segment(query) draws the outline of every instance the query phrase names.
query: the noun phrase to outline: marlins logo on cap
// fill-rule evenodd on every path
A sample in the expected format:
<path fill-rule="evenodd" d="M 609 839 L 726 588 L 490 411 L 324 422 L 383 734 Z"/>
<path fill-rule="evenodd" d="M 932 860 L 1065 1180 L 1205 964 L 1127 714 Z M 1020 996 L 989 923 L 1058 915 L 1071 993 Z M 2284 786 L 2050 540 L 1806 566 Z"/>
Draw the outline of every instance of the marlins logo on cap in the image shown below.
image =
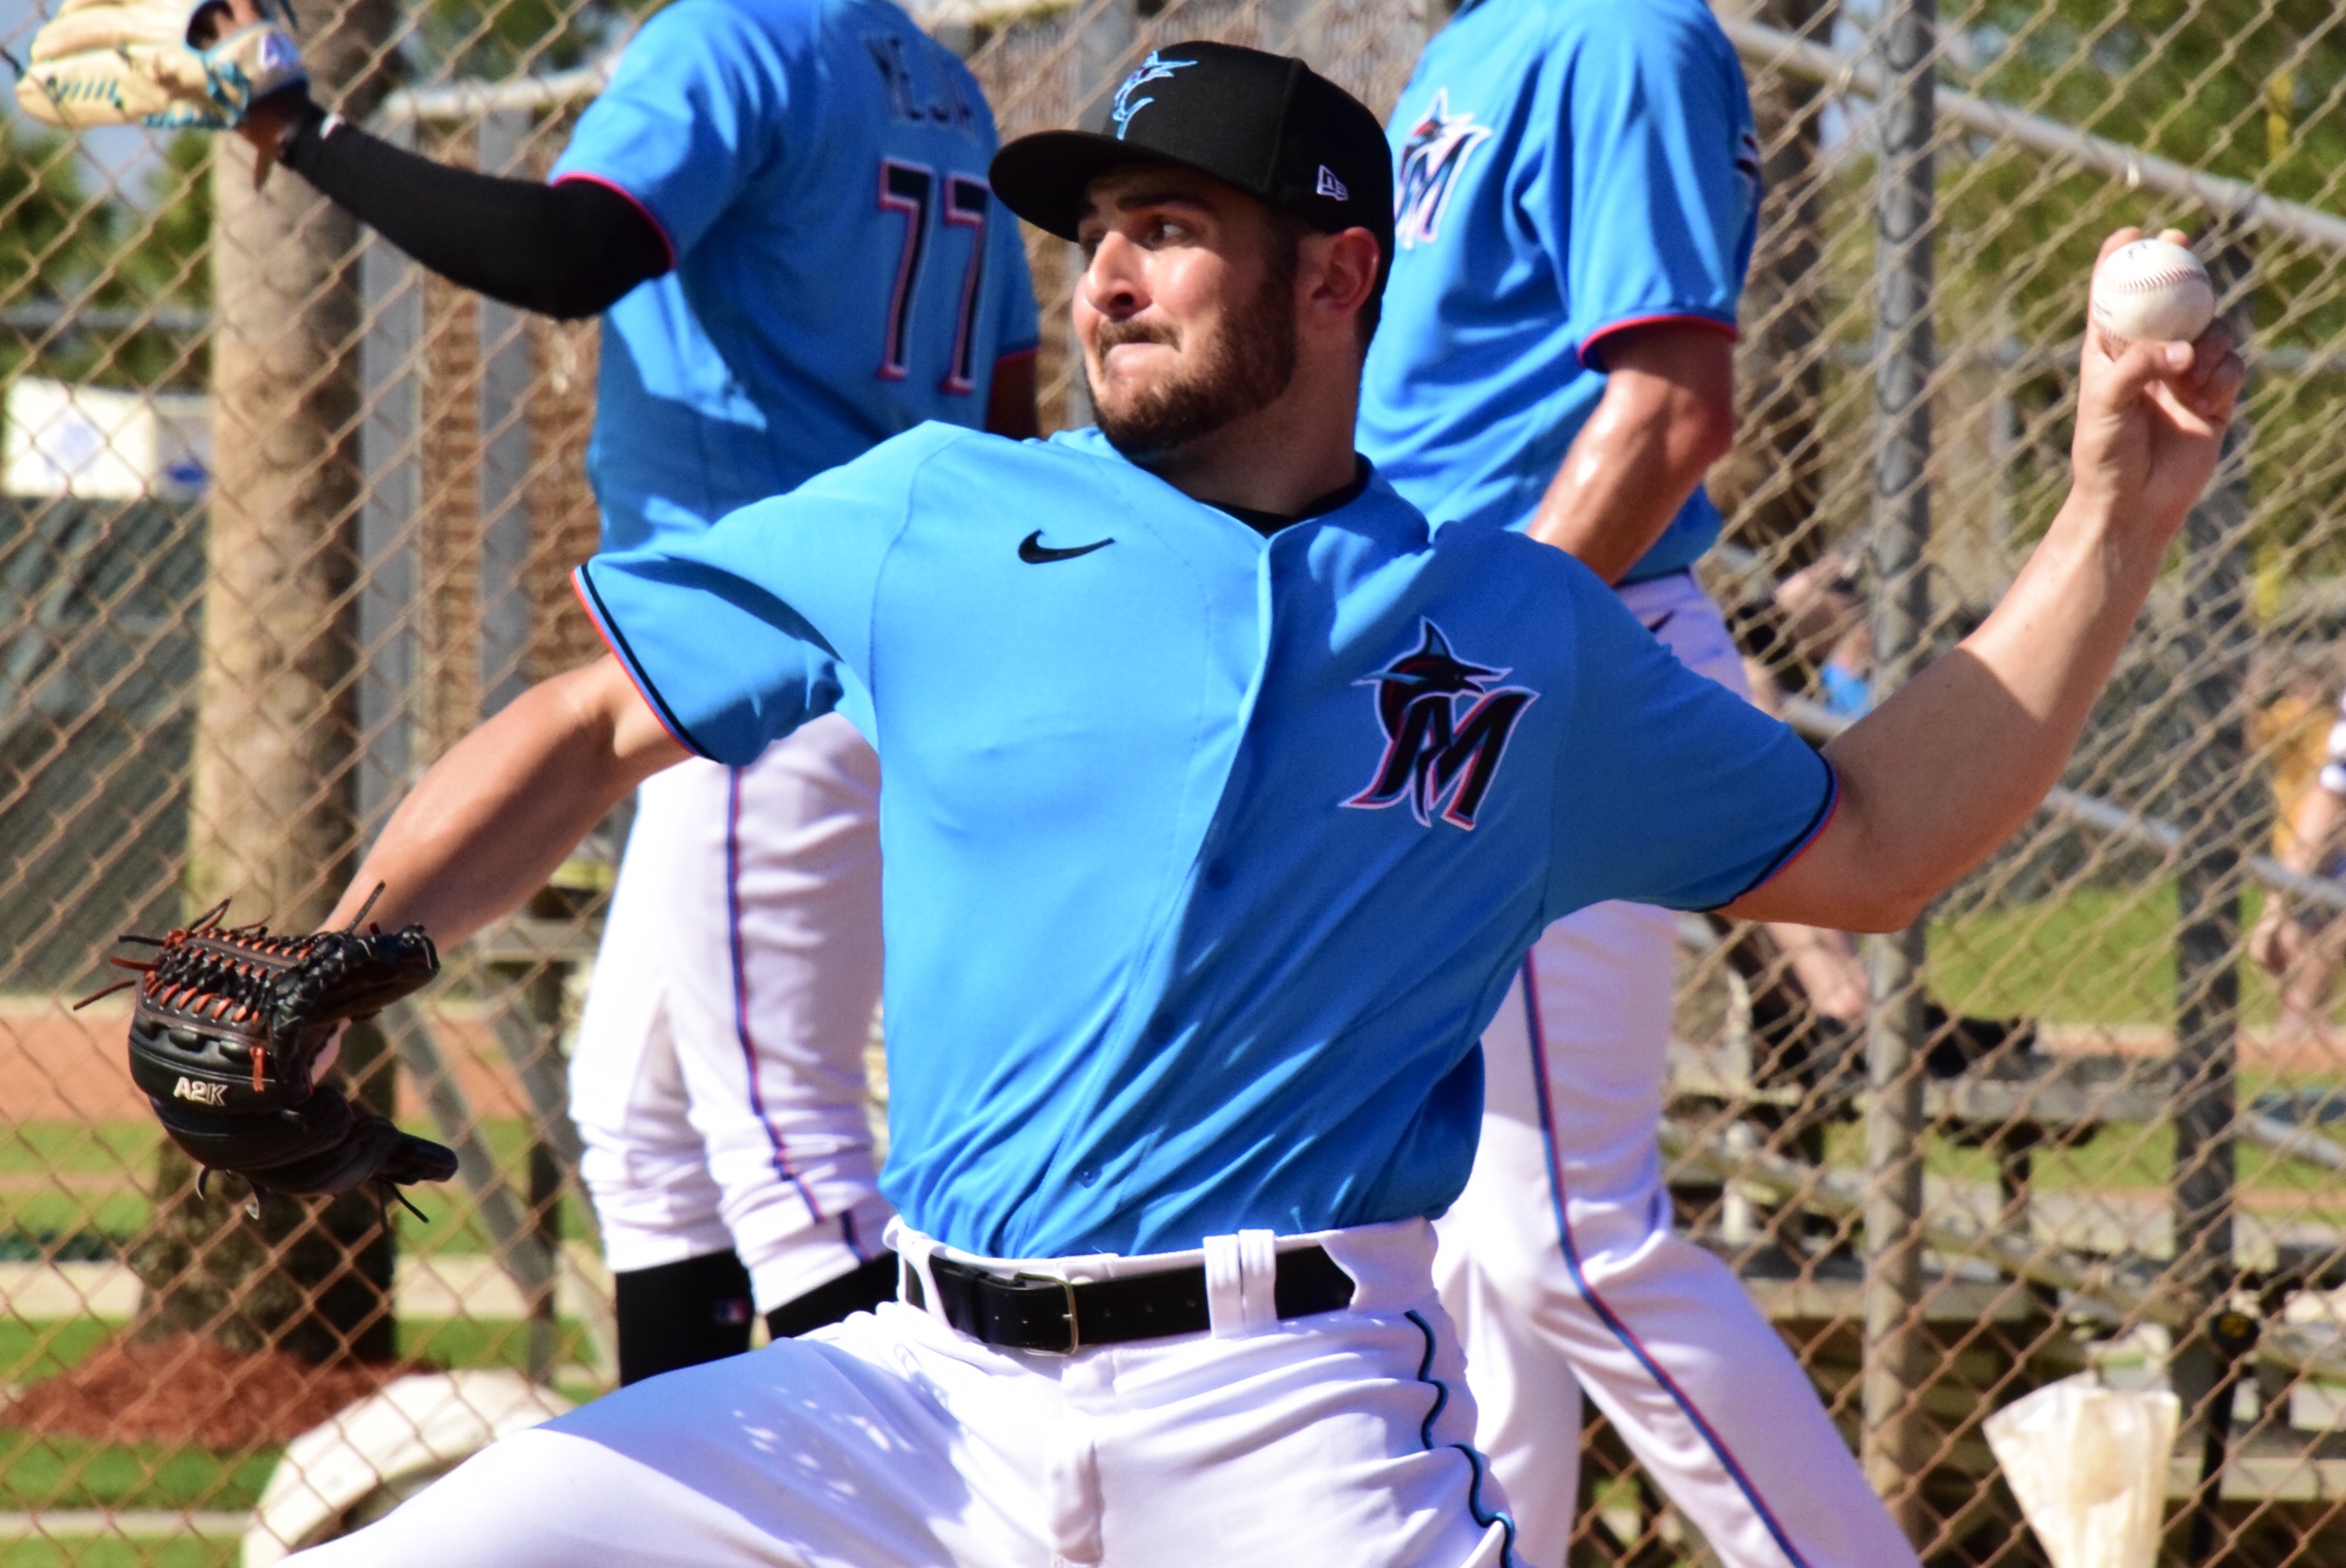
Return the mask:
<path fill-rule="evenodd" d="M 1156 101 L 1153 97 L 1144 97 L 1134 101 L 1130 96 L 1138 89 L 1150 82 L 1170 78 L 1178 71 L 1197 64 L 1195 60 L 1164 60 L 1160 52 L 1152 50 L 1140 66 L 1128 76 L 1114 96 L 1111 119 L 1116 130 L 1116 140 L 1123 141 L 1133 115 Z"/>

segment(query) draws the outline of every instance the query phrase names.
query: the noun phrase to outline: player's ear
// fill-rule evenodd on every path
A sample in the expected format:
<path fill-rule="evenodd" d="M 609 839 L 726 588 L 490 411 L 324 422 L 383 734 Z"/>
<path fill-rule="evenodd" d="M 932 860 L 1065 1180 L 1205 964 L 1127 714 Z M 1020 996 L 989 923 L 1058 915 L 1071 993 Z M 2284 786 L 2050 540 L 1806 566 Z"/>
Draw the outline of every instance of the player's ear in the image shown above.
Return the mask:
<path fill-rule="evenodd" d="M 1375 289 L 1381 259 L 1379 241 L 1366 227 L 1353 227 L 1332 234 L 1307 234 L 1303 240 L 1299 278 L 1305 286 L 1305 305 L 1315 313 L 1350 324 L 1368 307 Z"/>

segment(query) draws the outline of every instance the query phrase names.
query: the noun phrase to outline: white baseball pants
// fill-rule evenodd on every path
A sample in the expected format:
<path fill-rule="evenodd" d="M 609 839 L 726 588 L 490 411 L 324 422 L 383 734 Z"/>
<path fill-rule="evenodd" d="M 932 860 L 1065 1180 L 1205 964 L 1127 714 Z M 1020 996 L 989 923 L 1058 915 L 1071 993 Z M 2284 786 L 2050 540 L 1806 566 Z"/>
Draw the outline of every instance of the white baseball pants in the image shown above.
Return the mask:
<path fill-rule="evenodd" d="M 584 1141 L 583 1168 L 613 1270 L 639 1270 L 731 1248 L 748 1270 L 760 1314 L 847 1273 L 877 1253 L 891 1211 L 878 1194 L 872 1140 L 865 1116 L 864 1050 L 882 981 L 877 758 L 846 719 L 829 715 L 776 743 L 745 770 L 692 758 L 642 785 L 571 1063 L 571 1107 Z"/>
<path fill-rule="evenodd" d="M 1220 1259 L 1212 1333 L 1046 1355 L 995 1350 L 900 1302 L 750 1354 L 674 1372 L 624 1388 L 551 1424 L 501 1439 L 375 1526 L 295 1559 L 306 1568 L 561 1568 L 680 1564 L 717 1568 L 1507 1568 L 1509 1528 L 1470 1440 L 1474 1419 L 1454 1335 L 1430 1285 L 1431 1227 L 1418 1220 L 1315 1236 L 1359 1285 L 1350 1309 L 1287 1322 L 1269 1319 L 1269 1232 L 1208 1243 L 1209 1274 Z M 1098 1279 L 1201 1258 L 1193 1254 L 994 1265 Z M 902 1236 L 907 1264 L 922 1267 L 928 1244 Z"/>
<path fill-rule="evenodd" d="M 1581 1393 L 1585 1388 L 1649 1473 L 1731 1568 L 1900 1568 L 1918 1561 L 1870 1488 L 1797 1361 L 1724 1262 L 1674 1232 L 1655 1139 L 1663 1100 L 1674 972 L 1673 916 L 1652 907 L 1608 902 L 1557 922 L 1542 937 L 1498 1015 L 1484 1037 L 1487 1111 L 1468 1189 L 1440 1224 L 1440 1294 L 1468 1345 L 1468 1378 L 1480 1412 L 1478 1437 L 1513 1505 L 1522 1559 L 1532 1568 L 1564 1568 L 1577 1508 Z M 1749 696 L 1740 658 L 1719 612 L 1688 575 L 1624 587 L 1622 600 L 1693 671 Z"/>

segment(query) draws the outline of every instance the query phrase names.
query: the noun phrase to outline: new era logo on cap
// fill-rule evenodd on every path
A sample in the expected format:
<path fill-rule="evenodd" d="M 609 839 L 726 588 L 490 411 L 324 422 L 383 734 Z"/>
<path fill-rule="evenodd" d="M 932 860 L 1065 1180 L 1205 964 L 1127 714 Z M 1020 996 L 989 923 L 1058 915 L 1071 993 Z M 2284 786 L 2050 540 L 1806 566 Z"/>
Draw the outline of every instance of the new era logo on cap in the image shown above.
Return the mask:
<path fill-rule="evenodd" d="M 1316 194 L 1341 201 L 1349 200 L 1349 190 L 1325 164 L 1318 166 Z"/>

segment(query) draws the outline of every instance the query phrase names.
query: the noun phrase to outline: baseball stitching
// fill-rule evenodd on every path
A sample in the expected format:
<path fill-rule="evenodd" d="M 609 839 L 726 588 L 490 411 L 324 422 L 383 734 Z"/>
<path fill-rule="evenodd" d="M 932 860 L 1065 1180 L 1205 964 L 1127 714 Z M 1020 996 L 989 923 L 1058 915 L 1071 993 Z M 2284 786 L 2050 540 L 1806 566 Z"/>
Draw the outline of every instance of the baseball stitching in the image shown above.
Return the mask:
<path fill-rule="evenodd" d="M 2120 280 L 2117 291 L 2131 292 L 2143 292 L 2175 284 L 2183 284 L 2197 280 L 2197 274 L 2179 268 L 2128 280 Z"/>

